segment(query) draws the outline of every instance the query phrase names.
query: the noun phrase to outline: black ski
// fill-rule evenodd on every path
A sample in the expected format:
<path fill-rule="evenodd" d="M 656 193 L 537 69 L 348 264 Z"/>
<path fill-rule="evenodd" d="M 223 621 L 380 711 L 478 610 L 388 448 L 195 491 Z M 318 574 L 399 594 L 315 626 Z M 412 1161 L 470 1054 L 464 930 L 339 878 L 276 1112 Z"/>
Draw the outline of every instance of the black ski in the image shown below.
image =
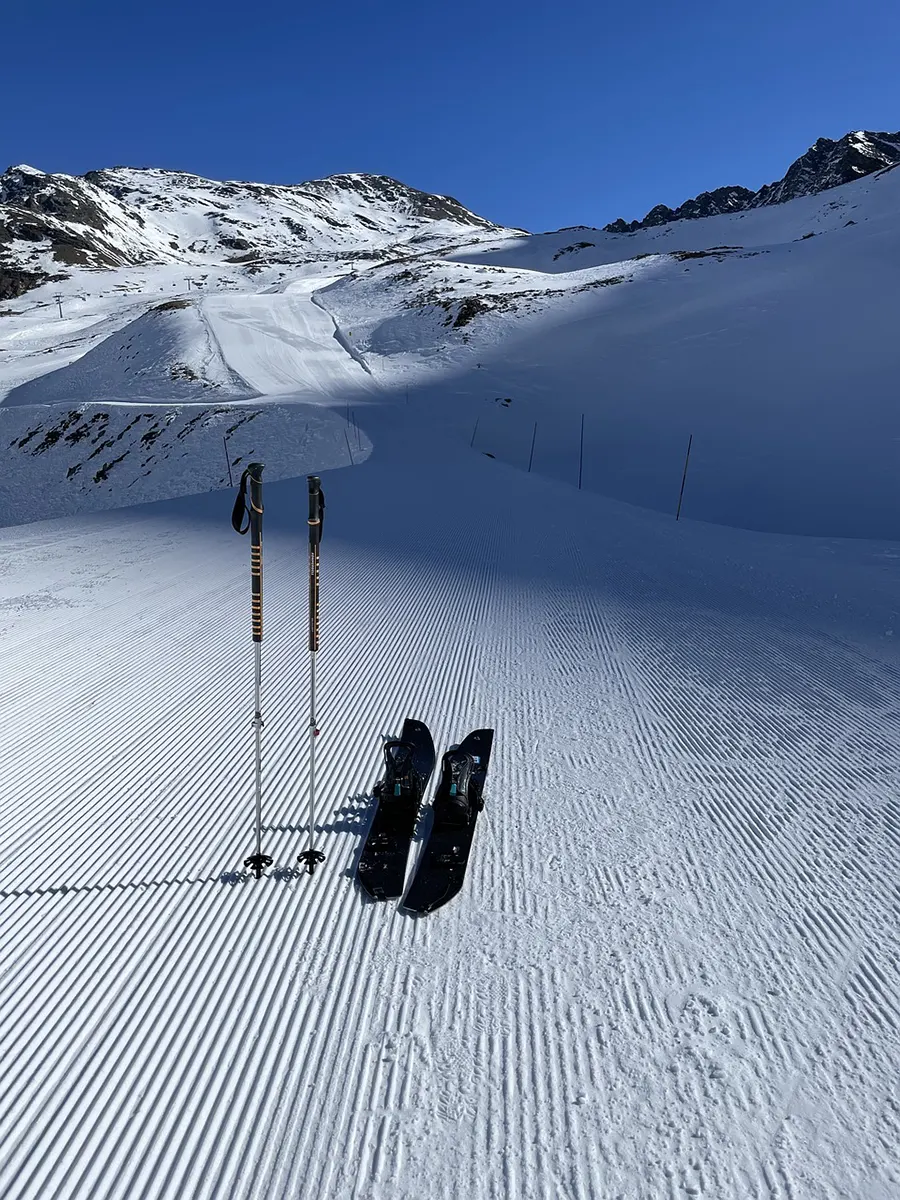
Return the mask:
<path fill-rule="evenodd" d="M 416 871 L 402 905 L 406 909 L 422 913 L 430 912 L 446 903 L 459 892 L 463 884 L 478 814 L 483 807 L 482 793 L 492 750 L 493 729 L 481 729 L 468 734 L 461 744 L 447 752 L 442 759 L 441 775 L 432 805 L 433 821 L 427 840 L 421 852 Z"/>
<path fill-rule="evenodd" d="M 431 734 L 424 723 L 406 718 L 399 739 L 389 741 L 384 744 L 385 765 L 384 776 L 374 789 L 377 805 L 369 831 L 357 865 L 357 877 L 360 884 L 369 895 L 378 900 L 400 897 L 403 892 L 409 848 L 421 801 L 435 762 L 435 750 Z"/>

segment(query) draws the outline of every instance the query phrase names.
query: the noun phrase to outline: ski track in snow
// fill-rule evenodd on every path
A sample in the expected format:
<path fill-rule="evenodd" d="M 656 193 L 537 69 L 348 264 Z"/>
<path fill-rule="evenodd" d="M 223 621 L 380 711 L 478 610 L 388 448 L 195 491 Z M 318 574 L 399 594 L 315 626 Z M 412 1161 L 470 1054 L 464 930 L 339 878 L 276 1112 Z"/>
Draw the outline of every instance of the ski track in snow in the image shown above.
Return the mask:
<path fill-rule="evenodd" d="M 0 767 L 14 785 L 2 813 L 2 1006 L 19 1039 L 2 1066 L 0 1192 L 6 1197 L 277 1197 L 307 1193 L 364 1200 L 639 1197 L 889 1197 L 899 1181 L 900 1102 L 894 1080 L 900 1025 L 895 869 L 898 837 L 896 669 L 718 574 L 697 580 L 702 554 L 666 532 L 642 559 L 599 500 L 560 492 L 471 455 L 466 488 L 450 495 L 461 463 L 404 468 L 413 503 L 393 513 L 394 463 L 377 460 L 324 478 L 329 517 L 322 549 L 318 843 L 328 858 L 312 880 L 296 871 L 307 805 L 305 548 L 302 480 L 267 488 L 263 681 L 266 880 L 241 877 L 239 864 L 252 848 L 251 687 L 247 545 L 228 528 L 231 494 L 181 501 L 64 524 L 0 531 L 1 571 L 25 552 L 37 584 L 3 633 L 7 703 Z M 452 905 L 423 919 L 365 900 L 352 877 L 380 764 L 379 737 L 394 734 L 407 714 L 428 721 L 440 753 L 470 729 L 493 724 L 496 746 L 464 890 Z"/>

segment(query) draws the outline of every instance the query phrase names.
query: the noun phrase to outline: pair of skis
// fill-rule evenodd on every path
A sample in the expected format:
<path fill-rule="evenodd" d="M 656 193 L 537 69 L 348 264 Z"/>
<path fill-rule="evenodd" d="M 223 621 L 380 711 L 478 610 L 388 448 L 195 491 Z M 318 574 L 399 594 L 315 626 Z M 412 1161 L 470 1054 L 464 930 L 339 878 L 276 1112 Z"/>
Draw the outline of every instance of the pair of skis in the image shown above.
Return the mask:
<path fill-rule="evenodd" d="M 471 733 L 443 756 L 440 777 L 430 811 L 431 821 L 413 878 L 401 905 L 404 909 L 427 914 L 449 901 L 463 885 L 478 814 L 483 807 L 482 793 L 492 750 L 493 729 L 480 729 Z M 363 889 L 377 901 L 403 896 L 408 853 L 425 790 L 437 759 L 432 737 L 425 723 L 406 718 L 399 739 L 389 740 L 384 747 L 385 765 L 384 776 L 375 787 L 376 809 L 357 867 L 357 878 Z"/>

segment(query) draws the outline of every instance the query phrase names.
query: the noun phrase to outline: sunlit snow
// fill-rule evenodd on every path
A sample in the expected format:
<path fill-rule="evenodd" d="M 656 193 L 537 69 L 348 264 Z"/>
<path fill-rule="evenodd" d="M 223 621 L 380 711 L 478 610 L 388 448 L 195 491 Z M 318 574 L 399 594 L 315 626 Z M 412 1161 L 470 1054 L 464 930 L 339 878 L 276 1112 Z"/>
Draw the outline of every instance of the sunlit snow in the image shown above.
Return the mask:
<path fill-rule="evenodd" d="M 100 271 L 80 269 L 4 305 L 0 321 L 0 644 L 2 648 L 2 1089 L 0 1193 L 11 1200 L 158 1197 L 511 1198 L 811 1197 L 888 1200 L 900 1190 L 900 955 L 896 919 L 900 655 L 896 275 L 900 170 L 782 205 L 618 236 L 584 228 L 534 236 L 406 216 L 350 188 L 340 201 L 349 229 L 318 222 L 310 261 L 240 265 L 201 246 L 215 184 L 194 177 L 117 169 L 121 184 L 142 190 L 169 259 Z M 411 715 L 429 723 L 440 751 L 481 725 L 497 733 L 466 886 L 449 906 L 423 919 L 365 900 L 352 878 L 380 769 L 380 745 Z M 264 461 L 263 846 L 275 864 L 261 881 L 241 869 L 254 838 L 249 546 L 230 527 L 233 484 L 251 460 Z M 297 872 L 308 804 L 307 472 L 322 473 L 327 505 L 322 545 L 317 840 L 327 859 L 313 879 Z M 255 244 L 281 198 L 227 209 Z M 681 520 L 673 519 L 689 436 L 693 438 Z"/>

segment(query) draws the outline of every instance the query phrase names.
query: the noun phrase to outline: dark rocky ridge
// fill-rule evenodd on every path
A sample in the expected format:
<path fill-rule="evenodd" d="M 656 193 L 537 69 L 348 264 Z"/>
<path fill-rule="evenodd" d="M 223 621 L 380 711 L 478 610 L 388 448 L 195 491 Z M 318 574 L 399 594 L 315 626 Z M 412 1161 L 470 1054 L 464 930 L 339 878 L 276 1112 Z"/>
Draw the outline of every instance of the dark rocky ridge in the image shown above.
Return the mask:
<path fill-rule="evenodd" d="M 625 233 L 666 224 L 680 219 L 696 219 L 741 211 L 748 207 L 748 203 L 756 195 L 749 189 L 738 186 L 718 188 L 711 192 L 705 192 L 693 199 L 689 200 L 674 210 L 664 205 L 656 205 L 642 221 L 625 222 L 622 218 L 604 227 L 604 232 Z"/>
<path fill-rule="evenodd" d="M 881 169 L 900 163 L 900 133 L 854 131 L 837 140 L 821 138 L 803 155 L 794 162 L 781 180 L 765 185 L 756 192 L 740 186 L 722 187 L 689 200 L 674 210 L 664 205 L 655 206 L 642 220 L 627 222 L 621 218 L 604 227 L 604 232 L 629 233 L 683 219 L 692 219 L 742 211 L 785 202 L 801 196 L 812 195 L 856 180 Z"/>
<path fill-rule="evenodd" d="M 103 193 L 85 180 L 66 176 L 46 175 L 23 168 L 9 168 L 0 178 L 0 247 L 19 240 L 50 251 L 56 260 L 67 265 L 106 267 L 151 261 L 152 255 L 133 246 L 129 252 L 122 250 L 122 232 L 139 238 L 141 221 L 117 204 L 115 213 L 110 212 Z"/>
<path fill-rule="evenodd" d="M 71 222 L 100 230 L 105 226 L 106 216 L 91 198 L 79 180 L 62 176 L 46 176 L 16 168 L 9 168 L 0 178 L 0 205 L 9 206 L 24 213 L 32 214 L 37 219 L 48 217 L 56 221 Z"/>
<path fill-rule="evenodd" d="M 380 175 L 340 174 L 317 181 L 308 182 L 297 186 L 315 195 L 324 195 L 339 190 L 355 191 L 359 194 L 390 203 L 409 215 L 426 220 L 450 220 L 458 223 L 484 228 L 494 228 L 493 223 L 469 211 L 458 201 L 452 197 L 427 193 L 404 184 L 390 177 Z"/>

